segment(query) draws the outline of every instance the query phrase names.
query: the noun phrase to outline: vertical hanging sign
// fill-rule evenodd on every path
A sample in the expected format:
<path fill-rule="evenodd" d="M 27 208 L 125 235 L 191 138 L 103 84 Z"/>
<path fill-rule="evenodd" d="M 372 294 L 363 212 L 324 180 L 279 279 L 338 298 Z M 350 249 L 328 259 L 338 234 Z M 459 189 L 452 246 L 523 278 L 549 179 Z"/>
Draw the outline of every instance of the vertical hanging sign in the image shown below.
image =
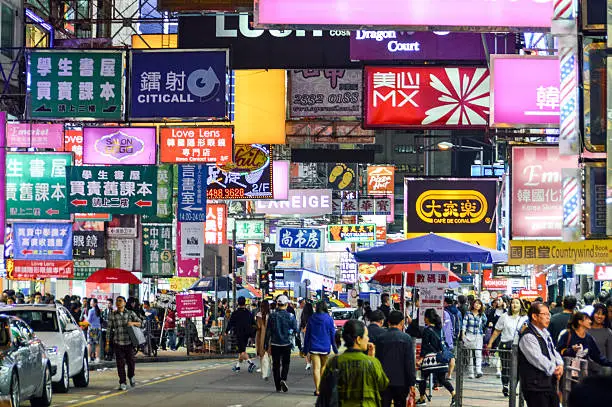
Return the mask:
<path fill-rule="evenodd" d="M 186 165 L 179 165 L 178 182 L 178 201 L 177 220 L 180 222 L 206 222 L 206 195 L 207 189 L 208 167 L 205 165 L 184 164 Z"/>
<path fill-rule="evenodd" d="M 563 241 L 576 241 L 581 239 L 582 233 L 582 227 L 581 223 L 582 215 L 582 180 L 579 168 L 562 168 L 562 175 L 563 211 L 562 236 Z"/>
<path fill-rule="evenodd" d="M 172 250 L 172 229 L 171 225 L 143 225 L 142 229 L 143 259 L 143 277 L 172 277 L 174 274 L 174 254 Z"/>

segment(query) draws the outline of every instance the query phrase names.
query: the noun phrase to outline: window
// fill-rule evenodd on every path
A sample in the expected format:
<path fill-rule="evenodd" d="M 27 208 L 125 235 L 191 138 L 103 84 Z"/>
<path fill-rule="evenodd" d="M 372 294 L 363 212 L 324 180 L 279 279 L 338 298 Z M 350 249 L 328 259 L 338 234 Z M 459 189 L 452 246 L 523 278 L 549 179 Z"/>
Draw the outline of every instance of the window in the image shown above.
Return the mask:
<path fill-rule="evenodd" d="M 55 311 L 40 311 L 18 310 L 11 310 L 4 313 L 18 317 L 25 321 L 35 332 L 58 332 L 58 323 Z"/>
<path fill-rule="evenodd" d="M 15 12 L 12 8 L 5 4 L 2 4 L 0 11 L 0 40 L 1 54 L 6 56 L 12 58 L 14 53 L 12 47 L 14 47 L 15 16 Z"/>
<path fill-rule="evenodd" d="M 409 154 L 414 153 L 416 152 L 415 147 L 414 145 L 395 145 L 394 147 L 395 153 L 402 154 Z"/>

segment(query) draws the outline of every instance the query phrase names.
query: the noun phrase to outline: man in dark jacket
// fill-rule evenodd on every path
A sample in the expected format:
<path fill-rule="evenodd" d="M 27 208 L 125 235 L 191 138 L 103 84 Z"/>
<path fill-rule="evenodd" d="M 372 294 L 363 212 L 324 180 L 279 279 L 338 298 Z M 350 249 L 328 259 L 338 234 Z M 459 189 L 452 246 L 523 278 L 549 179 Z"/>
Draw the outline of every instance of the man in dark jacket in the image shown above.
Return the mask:
<path fill-rule="evenodd" d="M 569 320 L 575 311 L 577 304 L 577 300 L 575 296 L 568 295 L 562 300 L 563 306 L 563 310 L 562 312 L 552 316 L 550 322 L 548 329 L 551 335 L 553 342 L 556 347 L 560 333 L 567 328 Z"/>
<path fill-rule="evenodd" d="M 250 360 L 246 349 L 248 341 L 251 336 L 255 323 L 251 312 L 247 309 L 245 297 L 242 296 L 237 299 L 238 307 L 231 315 L 226 331 L 228 333 L 233 330 L 237 340 L 239 356 L 235 366 L 231 369 L 235 372 L 239 372 L 242 362 L 246 360 L 248 364 L 248 370 L 251 374 L 255 369 L 255 364 Z"/>
<path fill-rule="evenodd" d="M 404 333 L 404 318 L 402 313 L 398 311 L 391 311 L 388 318 L 389 328 L 383 335 L 379 337 L 376 346 L 376 356 L 380 361 L 387 376 L 390 380 L 389 385 L 386 390 L 382 393 L 382 403 L 383 407 L 391 406 L 391 401 L 396 406 L 404 406 L 411 389 L 416 384 L 416 370 L 412 338 L 408 334 Z"/>
<path fill-rule="evenodd" d="M 383 324 L 385 320 L 385 316 L 381 310 L 377 310 L 370 313 L 370 325 L 366 328 L 368 328 L 368 333 L 371 344 L 372 342 L 376 346 L 379 337 L 387 331 L 383 328 Z"/>
<path fill-rule="evenodd" d="M 381 295 L 381 304 L 378 309 L 384 313 L 385 319 L 384 326 L 387 327 L 388 325 L 387 320 L 389 315 L 391 311 L 390 302 L 390 297 L 388 293 L 384 293 L 382 294 Z"/>
<path fill-rule="evenodd" d="M 275 385 L 277 393 L 281 391 L 288 392 L 287 380 L 290 364 L 291 351 L 293 347 L 292 338 L 297 329 L 297 324 L 295 316 L 286 311 L 289 301 L 288 296 L 282 295 L 277 298 L 277 311 L 270 314 L 267 324 L 266 335 L 264 341 L 265 348 L 272 357 L 272 368 Z"/>

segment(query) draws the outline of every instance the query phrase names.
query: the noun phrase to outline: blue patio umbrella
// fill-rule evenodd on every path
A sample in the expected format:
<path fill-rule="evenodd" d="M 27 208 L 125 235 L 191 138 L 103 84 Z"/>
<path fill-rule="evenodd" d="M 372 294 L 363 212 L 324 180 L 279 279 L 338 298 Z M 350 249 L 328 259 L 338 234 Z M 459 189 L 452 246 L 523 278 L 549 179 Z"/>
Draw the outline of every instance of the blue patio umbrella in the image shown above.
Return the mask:
<path fill-rule="evenodd" d="M 191 291 L 210 292 L 215 291 L 215 277 L 204 277 L 199 280 L 190 287 L 187 289 Z M 232 279 L 226 276 L 218 276 L 217 279 L 217 291 L 220 292 L 225 291 L 232 290 Z M 237 284 L 236 289 L 238 290 L 243 288 L 241 284 Z"/>
<path fill-rule="evenodd" d="M 245 288 L 242 288 L 236 291 L 236 298 L 243 297 L 245 297 L 245 299 L 252 299 L 256 298 L 256 296 L 252 294 L 249 290 Z M 217 293 L 217 297 L 220 298 L 226 298 L 227 296 L 227 291 L 221 291 Z M 230 298 L 232 298 L 232 293 L 230 290 Z"/>

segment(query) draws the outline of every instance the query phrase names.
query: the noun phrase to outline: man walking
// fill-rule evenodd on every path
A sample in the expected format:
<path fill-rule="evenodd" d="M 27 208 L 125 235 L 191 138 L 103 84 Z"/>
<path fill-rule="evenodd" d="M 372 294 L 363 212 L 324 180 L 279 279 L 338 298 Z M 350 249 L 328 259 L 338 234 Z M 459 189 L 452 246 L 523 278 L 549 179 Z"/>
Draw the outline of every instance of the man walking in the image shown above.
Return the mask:
<path fill-rule="evenodd" d="M 126 300 L 122 295 L 116 298 L 116 304 L 117 310 L 110 313 L 108 321 L 108 331 L 105 350 L 107 353 L 110 349 L 110 343 L 109 339 L 112 337 L 116 360 L 119 379 L 119 390 L 127 391 L 125 366 L 127 362 L 127 376 L 129 379 L 131 387 L 135 387 L 135 362 L 133 350 L 133 345 L 128 332 L 130 326 L 141 327 L 141 321 L 133 311 L 126 309 Z"/>
<path fill-rule="evenodd" d="M 276 312 L 270 314 L 266 328 L 265 347 L 272 356 L 272 367 L 275 386 L 277 392 L 288 392 L 288 387 L 286 383 L 289 369 L 292 346 L 291 338 L 297 330 L 297 323 L 294 315 L 287 312 L 287 308 L 289 301 L 288 296 L 282 295 L 277 298 L 278 306 Z"/>
<path fill-rule="evenodd" d="M 389 327 L 384 334 L 379 337 L 376 345 L 376 357 L 381 362 L 384 372 L 390 380 L 388 387 L 382 394 L 382 403 L 383 407 L 390 407 L 392 402 L 397 406 L 404 406 L 411 389 L 416 384 L 416 369 L 413 344 L 412 339 L 408 334 L 404 333 L 404 318 L 402 313 L 398 311 L 391 311 L 388 319 Z"/>
<path fill-rule="evenodd" d="M 235 372 L 240 372 L 242 361 L 247 361 L 249 373 L 252 373 L 256 368 L 254 363 L 250 359 L 246 349 L 250 337 L 251 337 L 255 323 L 252 313 L 247 309 L 245 297 L 241 296 L 237 298 L 238 307 L 231 315 L 226 331 L 228 334 L 232 329 L 237 339 L 239 356 L 235 366 L 231 369 Z"/>
<path fill-rule="evenodd" d="M 520 336 L 519 343 L 518 368 L 521 387 L 528 407 L 559 407 L 559 401 L 557 390 L 557 384 L 563 373 L 563 360 L 555 348 L 551 337 L 547 330 L 550 322 L 550 312 L 548 306 L 542 303 L 534 302 L 528 310 L 529 324 Z"/>

